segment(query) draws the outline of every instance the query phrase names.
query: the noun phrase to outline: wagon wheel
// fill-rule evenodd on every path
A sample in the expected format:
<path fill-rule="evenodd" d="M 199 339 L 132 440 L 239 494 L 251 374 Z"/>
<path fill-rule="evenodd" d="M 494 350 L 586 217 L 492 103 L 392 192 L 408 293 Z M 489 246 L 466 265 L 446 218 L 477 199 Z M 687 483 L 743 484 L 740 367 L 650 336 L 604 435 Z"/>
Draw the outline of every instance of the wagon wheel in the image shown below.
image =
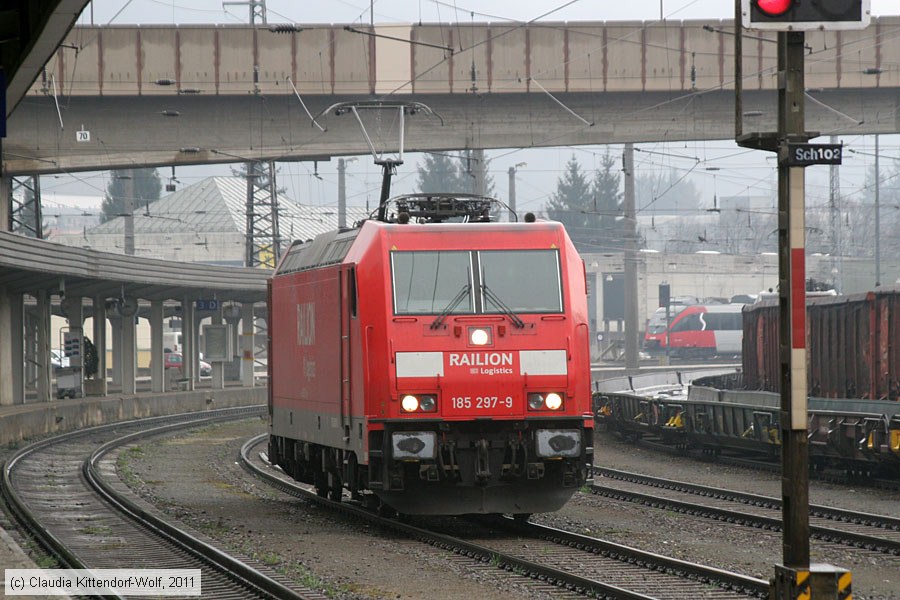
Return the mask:
<path fill-rule="evenodd" d="M 392 507 L 382 501 L 379 501 L 376 511 L 379 516 L 388 518 L 397 516 L 398 512 Z"/>
<path fill-rule="evenodd" d="M 322 472 L 316 472 L 314 476 L 314 485 L 317 495 L 318 496 L 323 498 L 328 497 L 329 487 L 328 488 L 327 478 L 326 474 Z"/>
<path fill-rule="evenodd" d="M 341 502 L 342 498 L 342 485 L 341 480 L 339 477 L 332 475 L 330 478 L 332 482 L 328 489 L 328 498 L 335 502 Z"/>

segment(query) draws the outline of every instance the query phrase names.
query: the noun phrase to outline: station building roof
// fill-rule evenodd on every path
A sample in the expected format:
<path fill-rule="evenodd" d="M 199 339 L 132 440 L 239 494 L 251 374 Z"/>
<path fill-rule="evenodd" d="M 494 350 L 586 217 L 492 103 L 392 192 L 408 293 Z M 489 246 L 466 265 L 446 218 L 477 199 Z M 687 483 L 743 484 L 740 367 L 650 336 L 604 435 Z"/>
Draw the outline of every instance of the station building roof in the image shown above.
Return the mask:
<path fill-rule="evenodd" d="M 183 188 L 164 197 L 135 208 L 134 217 L 134 230 L 136 235 L 158 233 L 191 233 L 204 234 L 231 233 L 246 234 L 246 209 L 247 183 L 243 177 L 209 177 L 195 184 Z M 282 237 L 289 240 L 314 238 L 316 235 L 337 229 L 338 217 L 336 208 L 329 206 L 316 206 L 299 204 L 279 194 L 279 226 Z M 88 230 L 86 235 L 121 234 L 124 230 L 124 218 L 118 217 Z M 367 217 L 369 212 L 361 207 L 347 207 L 347 221 L 349 225 Z"/>

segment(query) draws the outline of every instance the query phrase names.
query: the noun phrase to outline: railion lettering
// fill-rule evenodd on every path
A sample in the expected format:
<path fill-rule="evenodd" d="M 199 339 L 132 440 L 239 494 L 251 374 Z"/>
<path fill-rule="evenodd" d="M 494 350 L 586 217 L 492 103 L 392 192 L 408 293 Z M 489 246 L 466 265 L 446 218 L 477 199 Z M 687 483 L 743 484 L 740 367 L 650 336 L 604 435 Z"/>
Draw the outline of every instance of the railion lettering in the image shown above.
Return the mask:
<path fill-rule="evenodd" d="M 497 352 L 489 353 L 471 353 L 449 353 L 449 365 L 466 367 L 481 366 L 493 367 L 513 365 L 513 354 Z"/>

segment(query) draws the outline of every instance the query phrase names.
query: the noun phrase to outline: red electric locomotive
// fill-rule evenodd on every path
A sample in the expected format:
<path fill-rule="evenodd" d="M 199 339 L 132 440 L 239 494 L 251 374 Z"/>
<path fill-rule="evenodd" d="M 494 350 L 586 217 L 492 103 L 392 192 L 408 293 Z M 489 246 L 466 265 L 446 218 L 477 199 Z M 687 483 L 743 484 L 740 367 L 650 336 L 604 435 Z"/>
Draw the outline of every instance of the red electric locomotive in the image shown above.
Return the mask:
<path fill-rule="evenodd" d="M 324 234 L 309 242 L 295 242 L 283 257 L 269 285 L 270 329 L 269 366 L 270 460 L 296 479 L 314 484 L 320 494 L 339 499 L 344 486 L 356 497 L 366 496 L 403 514 L 533 513 L 557 510 L 589 479 L 593 453 L 586 284 L 583 263 L 561 224 L 553 222 L 488 223 L 492 200 L 476 196 L 418 195 L 397 197 L 379 211 L 380 220 L 366 220 L 359 228 Z"/>

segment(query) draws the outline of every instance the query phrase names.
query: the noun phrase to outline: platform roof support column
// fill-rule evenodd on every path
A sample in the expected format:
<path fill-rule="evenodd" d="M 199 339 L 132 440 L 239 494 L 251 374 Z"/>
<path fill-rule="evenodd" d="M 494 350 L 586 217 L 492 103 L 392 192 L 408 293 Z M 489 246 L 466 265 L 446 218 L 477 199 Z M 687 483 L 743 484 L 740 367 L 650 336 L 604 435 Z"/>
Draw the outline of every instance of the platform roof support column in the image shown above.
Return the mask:
<path fill-rule="evenodd" d="M 152 300 L 151 304 L 149 321 L 151 330 L 151 391 L 158 393 L 164 391 L 164 369 L 165 363 L 163 343 L 163 310 L 164 308 L 162 300 Z"/>
<path fill-rule="evenodd" d="M 23 310 L 24 338 L 24 345 L 23 349 L 24 363 L 24 388 L 32 387 L 37 377 L 37 369 L 39 361 L 37 351 L 37 323 L 34 311 Z"/>
<path fill-rule="evenodd" d="M 211 389 L 224 389 L 224 362 L 216 361 L 211 363 L 212 368 L 211 377 Z M 221 303 L 211 317 L 211 323 L 214 325 L 221 325 L 223 322 L 223 309 Z"/>
<path fill-rule="evenodd" d="M 84 318 L 83 313 L 83 298 L 79 296 L 64 296 L 61 300 L 60 304 L 66 318 L 68 326 L 72 329 L 83 329 Z"/>
<path fill-rule="evenodd" d="M 121 359 L 122 393 L 130 395 L 136 393 L 136 380 L 135 373 L 136 353 L 135 349 L 136 335 L 135 316 L 121 318 L 121 346 L 118 350 L 118 355 Z"/>
<path fill-rule="evenodd" d="M 231 337 L 232 356 L 230 360 L 224 363 L 224 379 L 227 381 L 239 381 L 241 378 L 242 349 L 241 334 L 239 326 L 241 318 L 241 312 L 240 308 L 236 303 L 232 303 L 223 310 L 223 317 L 229 326 L 228 330 Z"/>
<path fill-rule="evenodd" d="M 23 346 L 23 323 L 24 317 L 23 298 L 21 294 L 13 293 L 4 288 L 0 288 L 0 373 L 11 375 L 0 377 L 0 405 L 24 404 L 24 364 L 22 360 Z"/>
<path fill-rule="evenodd" d="M 24 365 L 21 359 L 24 351 L 23 344 L 23 335 L 10 335 L 12 364 L 8 371 L 6 363 L 0 366 L 0 372 L 10 372 L 10 378 L 12 385 L 12 404 L 25 404 L 25 388 Z M 9 294 L 10 302 L 9 306 L 10 314 L 10 333 L 22 332 L 25 319 L 24 298 L 23 294 Z M 5 338 L 5 330 L 0 337 Z M 52 365 L 48 368 L 52 370 Z"/>
<path fill-rule="evenodd" d="M 182 299 L 182 331 L 183 335 L 182 364 L 182 377 L 187 380 L 187 385 L 189 390 L 195 389 L 194 378 L 193 358 L 197 352 L 196 348 L 197 334 L 195 323 L 193 302 L 190 297 L 186 296 Z"/>
<path fill-rule="evenodd" d="M 37 357 L 49 357 L 51 344 L 50 335 L 50 320 L 51 304 L 49 295 L 46 290 L 40 290 L 34 293 L 37 303 Z M 50 402 L 51 396 L 50 365 L 48 359 L 38 363 L 36 384 L 37 402 Z"/>
<path fill-rule="evenodd" d="M 95 297 L 93 300 L 93 341 L 97 357 L 97 386 L 95 389 L 96 393 L 101 396 L 106 396 L 108 392 L 107 383 L 107 375 L 106 344 L 107 330 L 106 299 L 102 297 Z"/>
<path fill-rule="evenodd" d="M 250 302 L 242 304 L 241 311 L 241 344 L 240 348 L 241 354 L 241 379 L 243 387 L 253 387 L 255 382 L 254 374 L 255 366 L 255 354 L 254 349 L 255 345 L 254 334 L 254 305 Z"/>
<path fill-rule="evenodd" d="M 73 296 L 61 295 L 60 305 L 67 322 L 69 330 L 72 334 L 77 335 L 79 341 L 79 351 L 77 355 L 69 357 L 69 367 L 79 368 L 75 376 L 78 380 L 77 387 L 77 393 L 84 397 L 85 393 L 84 381 L 87 376 L 87 360 L 83 326 L 84 321 L 83 312 L 83 298 L 79 296 Z M 59 389 L 59 383 L 57 383 L 57 393 Z"/>
<path fill-rule="evenodd" d="M 17 301 L 21 303 L 21 296 L 10 292 L 4 287 L 0 287 L 0 373 L 13 373 L 17 364 L 21 363 L 21 353 L 17 357 L 12 346 L 12 338 L 21 338 L 21 335 L 15 336 L 11 334 L 22 329 L 21 322 L 17 330 L 13 321 L 13 306 Z M 8 231 L 10 220 L 10 178 L 3 175 L 0 179 L 0 231 Z M 13 379 L 9 377 L 0 377 L 0 405 L 11 405 L 19 402 L 15 401 L 20 397 L 15 395 Z"/>
<path fill-rule="evenodd" d="M 121 386 L 123 373 L 121 349 L 122 345 L 122 330 L 124 319 L 120 316 L 111 313 L 110 321 L 112 328 L 112 346 L 111 350 L 112 360 L 112 383 L 116 386 Z"/>

